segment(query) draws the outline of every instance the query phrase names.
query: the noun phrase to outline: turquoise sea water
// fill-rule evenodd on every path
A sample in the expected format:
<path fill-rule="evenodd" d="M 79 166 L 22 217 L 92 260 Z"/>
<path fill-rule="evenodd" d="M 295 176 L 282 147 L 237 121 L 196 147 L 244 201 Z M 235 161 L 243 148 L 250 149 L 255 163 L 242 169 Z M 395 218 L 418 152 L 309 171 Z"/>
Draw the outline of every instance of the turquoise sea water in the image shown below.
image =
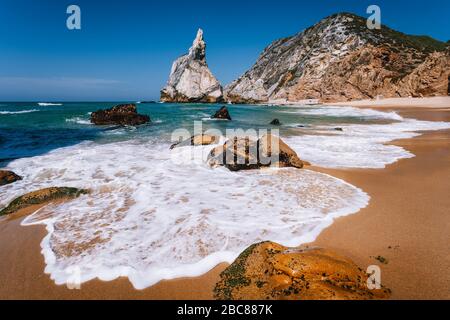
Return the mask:
<path fill-rule="evenodd" d="M 207 120 L 220 106 L 211 104 L 171 104 L 149 103 L 138 104 L 138 113 L 150 115 L 152 123 L 135 128 L 128 127 L 120 128 L 112 126 L 105 126 L 97 127 L 89 124 L 90 112 L 112 107 L 120 102 L 73 102 L 42 106 L 35 102 L 0 102 L 0 164 L 6 165 L 10 160 L 42 154 L 56 148 L 73 145 L 85 141 L 95 141 L 99 143 L 104 143 L 139 138 L 148 138 L 162 142 L 170 142 L 171 134 L 175 129 L 182 128 L 192 129 L 195 121 Z M 303 108 L 296 109 L 292 114 L 292 107 L 237 105 L 228 105 L 233 121 L 203 121 L 203 129 L 217 128 L 225 132 L 226 128 L 259 129 L 280 129 L 283 135 L 293 135 L 304 134 L 306 130 L 325 125 L 360 124 L 380 123 L 380 118 L 365 115 L 307 114 L 299 113 Z M 281 127 L 268 125 L 274 118 L 278 118 L 282 123 Z M 313 107 L 304 107 L 305 111 Z"/>

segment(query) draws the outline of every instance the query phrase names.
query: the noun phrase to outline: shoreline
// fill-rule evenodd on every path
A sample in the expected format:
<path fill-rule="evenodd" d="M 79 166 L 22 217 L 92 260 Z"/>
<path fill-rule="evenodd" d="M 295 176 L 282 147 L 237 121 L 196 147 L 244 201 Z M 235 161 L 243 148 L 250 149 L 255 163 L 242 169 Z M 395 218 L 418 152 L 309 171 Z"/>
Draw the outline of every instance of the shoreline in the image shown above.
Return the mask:
<path fill-rule="evenodd" d="M 450 107 L 450 96 L 437 96 L 435 97 L 413 98 L 387 98 L 375 100 L 357 100 L 346 102 L 336 102 L 324 103 L 324 105 L 340 106 L 342 105 L 355 107 L 368 108 L 366 107 L 375 108 L 398 108 L 402 110 L 406 108 L 425 108 L 428 110 L 446 108 Z"/>
<path fill-rule="evenodd" d="M 316 168 L 317 171 L 329 174 L 361 188 L 371 196 L 370 204 L 355 214 L 335 219 L 332 225 L 321 232 L 314 242 L 307 244 L 330 248 L 350 258 L 363 268 L 372 265 L 378 265 L 382 272 L 382 284 L 393 290 L 391 299 L 450 299 L 450 277 L 447 272 L 450 268 L 450 259 L 448 255 L 448 242 L 449 220 L 447 215 L 450 204 L 448 197 L 450 170 L 450 129 L 437 132 L 427 132 L 416 138 L 395 141 L 391 144 L 403 147 L 415 154 L 415 158 L 403 159 L 380 170 L 376 169 L 343 170 Z M 375 259 L 379 256 L 386 258 L 388 262 L 384 265 Z"/>
<path fill-rule="evenodd" d="M 371 196 L 369 206 L 352 215 L 338 218 L 309 245 L 321 246 L 332 249 L 349 257 L 363 268 L 371 264 L 378 264 L 382 269 L 382 283 L 392 289 L 392 299 L 449 299 L 450 277 L 447 272 L 450 268 L 447 239 L 448 225 L 447 209 L 450 205 L 448 198 L 450 171 L 450 129 L 423 133 L 419 137 L 394 141 L 388 144 L 400 145 L 417 156 L 411 159 L 402 159 L 384 169 L 329 169 L 314 167 L 310 169 L 337 177 L 360 188 Z M 21 218 L 8 221 L 0 220 L 0 261 L 7 261 L 0 265 L 0 299 L 212 299 L 212 290 L 220 272 L 227 266 L 224 262 L 201 277 L 166 280 L 144 290 L 135 290 L 127 278 L 106 282 L 95 280 L 81 284 L 81 290 L 69 290 L 64 286 L 57 286 L 44 271 L 45 266 L 40 244 L 46 233 L 45 226 L 20 227 Z M 436 121 L 450 121 L 450 103 L 444 111 L 441 105 L 432 109 L 421 106 L 359 106 L 385 110 L 390 108 L 405 117 Z M 388 264 L 382 264 L 370 257 L 379 255 L 388 258 Z"/>

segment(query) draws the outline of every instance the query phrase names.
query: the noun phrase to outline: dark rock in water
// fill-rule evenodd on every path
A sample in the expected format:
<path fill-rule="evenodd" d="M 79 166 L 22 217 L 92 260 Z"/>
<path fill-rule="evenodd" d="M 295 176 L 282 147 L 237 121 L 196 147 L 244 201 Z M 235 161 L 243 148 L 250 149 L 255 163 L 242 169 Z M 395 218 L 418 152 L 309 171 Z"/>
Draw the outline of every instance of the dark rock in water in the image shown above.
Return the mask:
<path fill-rule="evenodd" d="M 19 197 L 14 200 L 4 209 L 0 211 L 0 216 L 7 215 L 30 206 L 42 204 L 46 203 L 53 200 L 60 199 L 73 199 L 79 197 L 80 195 L 89 193 L 88 190 L 74 188 L 64 187 L 49 187 L 51 188 L 42 189 L 37 191 L 31 192 Z"/>
<path fill-rule="evenodd" d="M 99 110 L 91 114 L 91 123 L 98 125 L 129 125 L 134 126 L 144 124 L 150 122 L 150 117 L 146 115 L 142 115 L 137 113 L 136 104 L 122 104 L 106 110 Z"/>
<path fill-rule="evenodd" d="M 355 300 L 388 299 L 391 291 L 383 286 L 379 289 L 369 289 L 367 285 L 368 275 L 350 259 L 328 249 L 299 247 L 300 248 L 288 248 L 273 242 L 263 242 L 252 245 L 241 253 L 237 259 L 220 274 L 220 278 L 214 289 L 214 298 L 222 300 Z"/>
<path fill-rule="evenodd" d="M 252 140 L 247 137 L 244 138 L 236 137 L 227 141 L 224 145 L 214 148 L 208 156 L 208 164 L 213 167 L 224 166 L 232 171 L 258 169 L 271 166 L 303 168 L 306 165 L 310 165 L 308 162 L 300 160 L 296 152 L 293 150 L 278 137 L 268 134 L 256 141 Z"/>
<path fill-rule="evenodd" d="M 214 144 L 214 143 L 218 142 L 219 138 L 219 137 L 202 134 L 204 135 L 199 135 L 193 136 L 189 139 L 185 140 L 181 142 L 175 143 L 171 145 L 170 149 L 173 149 L 177 147 L 190 146 L 198 146 Z"/>
<path fill-rule="evenodd" d="M 211 118 L 216 119 L 221 119 L 232 120 L 230 115 L 226 106 L 224 106 L 220 108 Z"/>
<path fill-rule="evenodd" d="M 338 127 L 333 129 L 336 131 L 343 131 L 343 128 Z"/>
<path fill-rule="evenodd" d="M 281 125 L 280 121 L 278 120 L 280 119 L 275 119 L 271 121 L 270 124 L 271 125 Z"/>
<path fill-rule="evenodd" d="M 11 171 L 4 170 L 0 170 L 0 186 L 12 183 L 16 181 L 22 180 L 22 177 L 18 175 Z"/>

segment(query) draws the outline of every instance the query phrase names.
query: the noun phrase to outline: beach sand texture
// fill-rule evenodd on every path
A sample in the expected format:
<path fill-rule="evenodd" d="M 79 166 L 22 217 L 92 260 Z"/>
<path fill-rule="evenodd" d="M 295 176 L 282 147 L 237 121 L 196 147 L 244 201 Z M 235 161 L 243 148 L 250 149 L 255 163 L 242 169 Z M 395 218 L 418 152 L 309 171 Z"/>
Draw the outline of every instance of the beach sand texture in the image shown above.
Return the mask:
<path fill-rule="evenodd" d="M 391 144 L 400 145 L 417 156 L 411 159 L 403 159 L 383 169 L 325 169 L 315 167 L 311 168 L 340 178 L 362 189 L 372 197 L 369 206 L 354 215 L 338 218 L 333 225 L 323 231 L 312 245 L 332 249 L 352 259 L 363 268 L 373 264 L 380 265 L 382 272 L 382 284 L 392 289 L 392 299 L 450 299 L 450 264 L 449 245 L 450 223 L 449 213 L 450 203 L 450 129 L 422 134 L 415 138 L 396 141 Z M 95 280 L 82 284 L 81 290 L 70 290 L 63 286 L 56 286 L 45 272 L 44 258 L 41 253 L 40 242 L 47 232 L 43 226 L 21 227 L 19 222 L 31 209 L 25 209 L 14 216 L 0 218 L 0 299 L 213 299 L 213 289 L 220 272 L 227 266 L 223 263 L 201 277 L 164 281 L 144 290 L 135 290 L 126 278 L 108 282 Z M 405 117 L 434 121 L 450 121 L 450 98 L 383 100 L 381 102 L 359 102 L 353 106 L 380 108 L 384 110 L 394 110 Z M 378 256 L 385 257 L 387 264 L 376 260 Z"/>

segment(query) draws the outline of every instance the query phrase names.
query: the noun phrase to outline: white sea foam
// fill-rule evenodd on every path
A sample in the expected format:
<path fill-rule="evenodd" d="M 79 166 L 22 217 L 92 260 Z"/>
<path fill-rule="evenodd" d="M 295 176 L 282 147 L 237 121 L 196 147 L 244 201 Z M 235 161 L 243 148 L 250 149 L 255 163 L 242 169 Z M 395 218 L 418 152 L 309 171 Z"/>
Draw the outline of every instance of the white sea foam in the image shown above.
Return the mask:
<path fill-rule="evenodd" d="M 404 119 L 395 112 L 389 112 L 379 111 L 371 109 L 364 109 L 351 107 L 339 106 L 327 106 L 303 107 L 297 106 L 298 107 L 291 106 L 292 110 L 282 111 L 284 113 L 291 113 L 309 115 L 325 116 L 338 117 L 353 117 L 369 119 L 380 119 L 395 120 L 400 121 Z"/>
<path fill-rule="evenodd" d="M 206 117 L 201 118 L 202 121 L 229 121 L 228 119 L 216 118 Z"/>
<path fill-rule="evenodd" d="M 420 135 L 420 131 L 430 131 L 450 128 L 450 123 L 446 122 L 439 122 L 421 121 L 413 119 L 404 119 L 403 121 L 390 124 L 376 124 L 366 125 L 362 124 L 348 125 L 339 125 L 344 131 L 338 131 L 334 130 L 335 126 L 324 127 L 324 126 L 316 128 L 315 134 L 304 135 L 286 138 L 286 142 L 298 153 L 300 157 L 318 166 L 333 168 L 382 168 L 401 159 L 414 157 L 414 154 L 398 146 L 387 144 L 394 140 L 410 138 Z"/>
<path fill-rule="evenodd" d="M 0 114 L 3 115 L 18 114 L 22 114 L 36 112 L 40 111 L 41 110 L 31 109 L 29 110 L 12 111 L 0 111 Z"/>
<path fill-rule="evenodd" d="M 64 104 L 60 103 L 53 103 L 39 102 L 38 105 L 41 106 L 61 106 Z"/>
<path fill-rule="evenodd" d="M 74 123 L 86 125 L 91 125 L 91 122 L 87 119 L 80 117 L 75 117 L 71 118 L 67 118 L 65 121 L 70 123 Z"/>
<path fill-rule="evenodd" d="M 41 244 L 46 263 L 46 271 L 57 284 L 64 284 L 71 276 L 67 268 L 80 267 L 82 281 L 93 279 L 111 280 L 126 275 L 137 289 L 143 289 L 163 279 L 203 274 L 220 262 L 232 262 L 242 250 L 252 243 L 268 239 L 290 246 L 313 240 L 335 217 L 353 213 L 367 205 L 369 197 L 359 189 L 331 176 L 307 170 L 286 169 L 243 172 L 231 172 L 224 168 L 212 169 L 205 164 L 189 160 L 191 152 L 205 156 L 213 146 L 176 148 L 172 158 L 168 145 L 130 141 L 103 145 L 88 143 L 56 150 L 41 156 L 16 160 L 9 164 L 10 169 L 25 177 L 21 181 L 3 187 L 0 197 L 0 207 L 25 191 L 58 185 L 92 189 L 92 193 L 64 204 L 47 206 L 24 220 L 23 225 L 45 224 L 49 233 Z M 184 157 L 185 162 L 182 166 L 171 159 Z"/>

